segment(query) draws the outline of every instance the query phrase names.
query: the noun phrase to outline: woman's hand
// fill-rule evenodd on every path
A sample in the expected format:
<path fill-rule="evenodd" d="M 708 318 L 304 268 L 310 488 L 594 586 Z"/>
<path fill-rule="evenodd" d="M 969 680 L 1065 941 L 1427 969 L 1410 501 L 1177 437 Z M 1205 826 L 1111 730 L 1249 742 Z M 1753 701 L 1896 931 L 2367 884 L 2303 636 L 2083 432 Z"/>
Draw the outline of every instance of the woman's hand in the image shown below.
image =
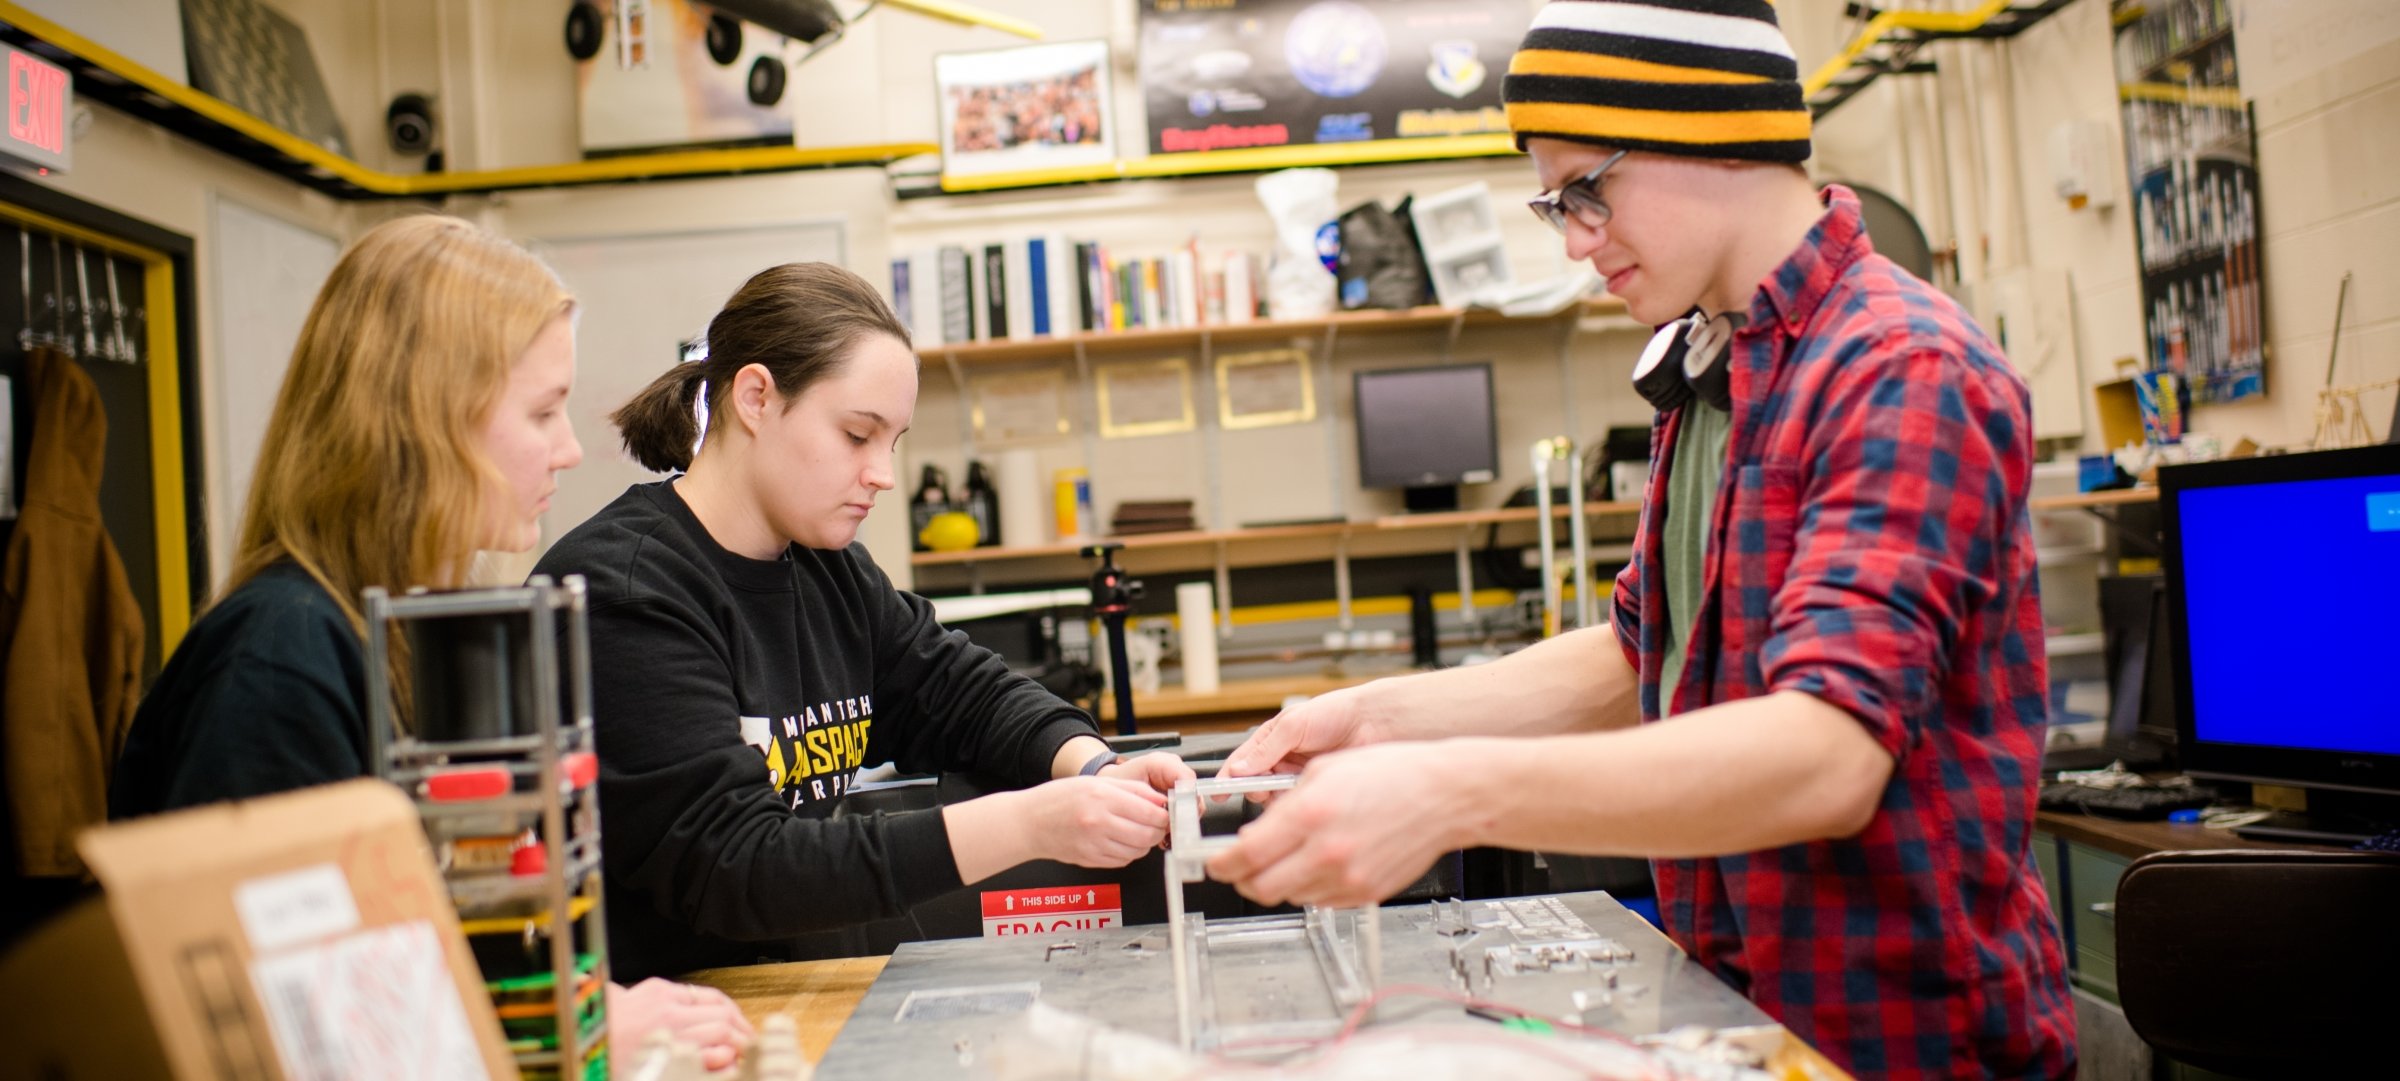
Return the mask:
<path fill-rule="evenodd" d="M 1058 779 L 1018 792 L 1020 822 L 1032 845 L 1034 856 L 1090 868 L 1115 868 L 1131 863 L 1162 843 L 1168 828 L 1165 795 L 1146 780 L 1133 780 L 1113 775 Z M 1129 761 L 1110 768 L 1122 770 L 1137 763 Z"/>
<path fill-rule="evenodd" d="M 756 1034 L 736 1004 L 723 992 L 712 988 L 676 983 L 653 977 L 628 988 L 609 984 L 607 1007 L 612 1044 L 625 1049 L 626 1061 L 653 1032 L 665 1031 L 673 1041 L 697 1046 L 704 1067 L 712 1072 L 732 1066 Z"/>
<path fill-rule="evenodd" d="M 1097 776 L 1131 780 L 1145 785 L 1162 794 L 1170 792 L 1178 783 L 1197 780 L 1196 772 L 1178 756 L 1168 752 L 1151 752 L 1129 757 L 1097 771 Z"/>

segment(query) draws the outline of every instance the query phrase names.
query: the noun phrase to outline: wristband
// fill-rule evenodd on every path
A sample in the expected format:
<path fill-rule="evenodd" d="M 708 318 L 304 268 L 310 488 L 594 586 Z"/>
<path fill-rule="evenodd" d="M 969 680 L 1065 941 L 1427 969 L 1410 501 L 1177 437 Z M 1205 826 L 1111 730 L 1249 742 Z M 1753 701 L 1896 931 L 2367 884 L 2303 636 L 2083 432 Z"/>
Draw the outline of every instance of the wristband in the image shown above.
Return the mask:
<path fill-rule="evenodd" d="M 1110 750 L 1102 752 L 1086 762 L 1078 771 L 1078 776 L 1095 776 L 1100 770 L 1123 760 L 1122 756 Z"/>

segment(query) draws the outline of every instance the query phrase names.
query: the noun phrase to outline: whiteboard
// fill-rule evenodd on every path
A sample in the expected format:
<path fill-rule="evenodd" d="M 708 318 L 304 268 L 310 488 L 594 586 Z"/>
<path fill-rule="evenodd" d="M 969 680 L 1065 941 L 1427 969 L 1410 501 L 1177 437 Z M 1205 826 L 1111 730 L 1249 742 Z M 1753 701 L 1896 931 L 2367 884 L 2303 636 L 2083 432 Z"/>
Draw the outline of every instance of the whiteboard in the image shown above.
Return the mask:
<path fill-rule="evenodd" d="M 605 507 L 629 486 L 661 477 L 632 462 L 607 416 L 677 362 L 680 343 L 704 337 L 707 322 L 749 277 L 776 264 L 806 261 L 845 262 L 844 233 L 840 223 L 824 222 L 659 234 L 529 241 L 530 245 L 551 264 L 578 300 L 576 384 L 570 399 L 570 415 L 586 456 L 581 466 L 558 475 L 559 488 L 544 519 L 542 548 Z"/>
<path fill-rule="evenodd" d="M 341 246 L 335 238 L 303 228 L 220 195 L 212 199 L 210 233 L 213 256 L 209 262 L 213 402 L 207 412 L 210 496 L 207 506 L 212 581 L 222 582 L 229 569 L 262 439 L 296 341 L 311 304 L 338 258 Z"/>

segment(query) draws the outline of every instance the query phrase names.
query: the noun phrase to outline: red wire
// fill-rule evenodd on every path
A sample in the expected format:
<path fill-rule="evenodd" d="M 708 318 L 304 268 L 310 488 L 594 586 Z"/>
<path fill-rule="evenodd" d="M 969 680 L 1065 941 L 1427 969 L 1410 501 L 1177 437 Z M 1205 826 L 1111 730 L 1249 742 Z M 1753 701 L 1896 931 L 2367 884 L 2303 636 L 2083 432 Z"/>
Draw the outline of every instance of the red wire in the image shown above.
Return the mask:
<path fill-rule="evenodd" d="M 1269 1069 L 1267 1065 L 1226 1060 L 1223 1053 L 1228 1050 L 1300 1044 L 1321 1055 L 1331 1053 L 1354 1038 L 1372 1010 L 1390 997 L 1411 996 L 1433 998 L 1471 1008 L 1506 1013 L 1516 1017 L 1537 1020 L 1556 1028 L 1620 1045 L 1636 1051 L 1646 1051 L 1639 1044 L 1618 1033 L 1542 1015 L 1518 1007 L 1421 984 L 1397 984 L 1381 987 L 1350 1011 L 1341 1029 L 1334 1036 L 1318 1040 L 1302 1038 L 1245 1040 L 1221 1045 L 1213 1055 L 1216 1067 L 1241 1071 Z M 1583 1063 L 1536 1042 L 1513 1038 L 1494 1040 L 1471 1029 L 1460 1029 L 1443 1033 L 1443 1039 L 1455 1037 L 1486 1042 L 1502 1042 L 1549 1058 L 1598 1081 L 1621 1081 L 1613 1075 L 1597 1073 Z M 1659 1077 L 1654 1071 L 1645 1076 Z"/>

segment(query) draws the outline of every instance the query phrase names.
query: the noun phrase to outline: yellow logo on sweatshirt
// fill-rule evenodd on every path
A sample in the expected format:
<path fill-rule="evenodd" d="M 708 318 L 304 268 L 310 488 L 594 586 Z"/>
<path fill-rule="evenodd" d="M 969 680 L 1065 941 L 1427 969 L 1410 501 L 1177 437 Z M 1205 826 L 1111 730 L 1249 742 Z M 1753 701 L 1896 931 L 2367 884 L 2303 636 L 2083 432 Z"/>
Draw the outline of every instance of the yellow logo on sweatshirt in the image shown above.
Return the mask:
<path fill-rule="evenodd" d="M 848 788 L 853 772 L 865 764 L 872 721 L 871 698 L 862 696 L 806 706 L 800 714 L 777 718 L 739 717 L 743 740 L 761 751 L 769 785 L 794 808 L 803 800 L 837 798 Z"/>

